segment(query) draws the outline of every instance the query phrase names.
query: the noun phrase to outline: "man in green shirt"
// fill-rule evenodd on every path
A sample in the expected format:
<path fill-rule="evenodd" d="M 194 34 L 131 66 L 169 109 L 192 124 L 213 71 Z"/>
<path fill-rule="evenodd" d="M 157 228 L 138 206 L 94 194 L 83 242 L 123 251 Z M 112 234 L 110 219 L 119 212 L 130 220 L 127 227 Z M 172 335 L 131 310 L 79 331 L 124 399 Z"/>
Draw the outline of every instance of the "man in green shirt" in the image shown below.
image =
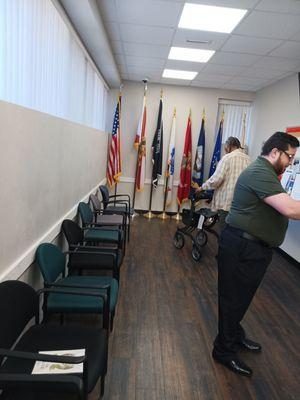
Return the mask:
<path fill-rule="evenodd" d="M 293 161 L 299 142 L 294 136 L 281 132 L 277 132 L 264 143 L 261 155 L 243 171 L 237 181 L 231 207 L 226 221 L 228 225 L 223 231 L 219 239 L 218 278 L 219 314 L 218 333 L 214 343 L 213 358 L 234 372 L 247 376 L 252 376 L 252 370 L 235 355 L 240 348 L 255 352 L 261 351 L 261 345 L 246 338 L 245 332 L 240 323 L 246 312 L 272 258 L 272 248 L 277 247 L 283 242 L 288 224 L 288 218 L 300 219 L 300 202 L 290 198 L 282 187 L 278 178 Z"/>

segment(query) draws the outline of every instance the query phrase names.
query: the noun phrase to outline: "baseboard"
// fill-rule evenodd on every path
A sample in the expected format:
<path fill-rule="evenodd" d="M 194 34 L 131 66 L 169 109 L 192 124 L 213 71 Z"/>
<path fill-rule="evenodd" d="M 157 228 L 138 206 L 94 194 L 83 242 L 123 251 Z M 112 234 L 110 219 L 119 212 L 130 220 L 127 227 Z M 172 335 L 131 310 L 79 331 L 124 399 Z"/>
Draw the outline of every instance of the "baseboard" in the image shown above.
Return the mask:
<path fill-rule="evenodd" d="M 76 216 L 77 212 L 78 203 L 64 215 L 60 218 L 40 237 L 19 257 L 5 270 L 1 272 L 0 278 L 0 282 L 6 280 L 14 279 L 18 279 L 27 269 L 33 262 L 35 257 L 35 253 L 38 245 L 44 242 L 52 242 L 58 235 L 60 233 L 62 221 L 65 219 L 72 219 Z M 99 186 L 106 183 L 106 178 L 105 178 L 79 201 L 87 201 L 91 193 L 95 193 L 95 192 Z"/>

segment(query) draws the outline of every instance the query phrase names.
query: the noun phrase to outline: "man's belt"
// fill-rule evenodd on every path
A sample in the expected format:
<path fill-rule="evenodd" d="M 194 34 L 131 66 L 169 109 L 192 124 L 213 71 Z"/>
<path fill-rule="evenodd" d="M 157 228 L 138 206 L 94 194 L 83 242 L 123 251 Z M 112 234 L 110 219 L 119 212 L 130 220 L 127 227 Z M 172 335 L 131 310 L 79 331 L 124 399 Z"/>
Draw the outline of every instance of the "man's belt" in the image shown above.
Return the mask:
<path fill-rule="evenodd" d="M 262 246 L 270 248 L 271 246 L 263 241 L 252 235 L 247 232 L 237 228 L 227 225 L 227 229 L 228 229 L 232 232 L 238 236 L 251 241 L 261 244 Z"/>

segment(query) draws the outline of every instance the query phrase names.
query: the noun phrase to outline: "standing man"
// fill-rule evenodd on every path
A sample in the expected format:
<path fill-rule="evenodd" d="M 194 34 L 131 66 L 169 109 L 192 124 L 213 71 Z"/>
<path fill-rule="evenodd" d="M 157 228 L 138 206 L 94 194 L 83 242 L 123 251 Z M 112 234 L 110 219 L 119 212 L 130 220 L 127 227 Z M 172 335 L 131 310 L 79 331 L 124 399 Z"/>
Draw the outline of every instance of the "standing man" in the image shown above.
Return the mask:
<path fill-rule="evenodd" d="M 282 187 L 278 178 L 293 161 L 299 142 L 294 136 L 281 132 L 276 132 L 264 143 L 261 155 L 239 176 L 235 189 L 232 205 L 226 220 L 228 224 L 222 233 L 219 241 L 218 278 L 219 317 L 218 334 L 215 340 L 212 356 L 217 361 L 236 373 L 248 376 L 252 376 L 252 370 L 235 355 L 240 348 L 255 352 L 261 351 L 261 345 L 248 339 L 240 323 L 244 316 L 272 258 L 272 249 L 280 245 L 284 239 L 288 224 L 288 218 L 300 219 L 300 202 L 290 198 Z"/>
<path fill-rule="evenodd" d="M 235 137 L 229 137 L 225 143 L 225 151 L 227 154 L 223 156 L 218 164 L 215 172 L 201 187 L 196 190 L 196 193 L 202 190 L 209 190 L 214 189 L 213 200 L 212 198 L 211 209 L 213 211 L 217 211 L 219 215 L 219 229 L 222 230 L 225 226 L 225 220 L 231 205 L 233 197 L 234 189 L 237 180 L 242 171 L 251 163 L 250 157 L 243 152 L 239 139 Z"/>

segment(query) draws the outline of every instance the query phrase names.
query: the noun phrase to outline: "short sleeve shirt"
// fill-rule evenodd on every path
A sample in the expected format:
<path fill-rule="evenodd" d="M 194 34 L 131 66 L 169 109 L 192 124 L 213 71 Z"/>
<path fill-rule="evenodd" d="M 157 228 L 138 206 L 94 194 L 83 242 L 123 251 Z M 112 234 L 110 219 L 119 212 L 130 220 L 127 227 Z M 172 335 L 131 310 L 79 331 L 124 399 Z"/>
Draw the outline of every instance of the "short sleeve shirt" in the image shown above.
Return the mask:
<path fill-rule="evenodd" d="M 240 229 L 256 237 L 272 247 L 277 247 L 283 242 L 288 225 L 288 218 L 279 213 L 278 211 L 264 202 L 263 200 L 268 197 L 285 192 L 271 163 L 263 157 L 259 156 L 252 164 L 244 170 L 238 179 L 235 189 L 231 208 L 226 221 L 229 225 Z"/>

